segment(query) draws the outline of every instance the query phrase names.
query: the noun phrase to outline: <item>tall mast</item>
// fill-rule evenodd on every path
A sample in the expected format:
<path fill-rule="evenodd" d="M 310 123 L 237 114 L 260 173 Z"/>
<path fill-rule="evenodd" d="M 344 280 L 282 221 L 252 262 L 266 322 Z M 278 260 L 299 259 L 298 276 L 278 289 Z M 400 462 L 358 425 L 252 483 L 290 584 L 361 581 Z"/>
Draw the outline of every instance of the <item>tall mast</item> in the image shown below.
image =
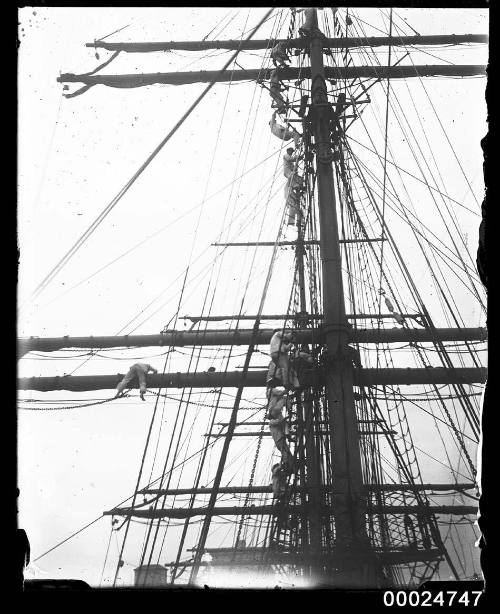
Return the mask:
<path fill-rule="evenodd" d="M 325 382 L 328 417 L 330 422 L 330 449 L 333 480 L 332 489 L 332 508 L 335 525 L 335 544 L 338 549 L 368 547 L 365 525 L 366 504 L 364 498 L 359 439 L 353 391 L 353 367 L 347 351 L 348 337 L 348 323 L 345 309 L 335 191 L 332 161 L 331 123 L 334 112 L 328 100 L 323 61 L 323 35 L 318 28 L 317 9 L 308 9 L 307 19 L 310 26 L 311 98 L 310 116 L 316 151 L 314 156 L 316 160 L 320 235 L 320 254 L 322 270 L 323 305 L 326 357 Z M 338 575 L 341 585 L 367 584 L 359 565 L 355 569 L 344 570 Z"/>

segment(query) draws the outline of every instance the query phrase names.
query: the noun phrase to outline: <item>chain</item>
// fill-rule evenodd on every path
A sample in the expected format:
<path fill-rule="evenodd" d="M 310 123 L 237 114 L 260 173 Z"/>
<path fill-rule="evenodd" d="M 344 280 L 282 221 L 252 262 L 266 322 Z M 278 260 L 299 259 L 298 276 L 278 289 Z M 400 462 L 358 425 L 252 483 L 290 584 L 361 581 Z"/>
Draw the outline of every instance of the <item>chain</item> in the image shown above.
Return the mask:
<path fill-rule="evenodd" d="M 110 402 L 115 398 L 113 396 L 112 398 L 90 403 L 85 404 L 68 406 L 56 407 L 18 407 L 18 409 L 29 411 L 55 411 L 72 409 L 76 409 L 86 407 L 95 406 Z"/>
<path fill-rule="evenodd" d="M 111 398 L 84 404 L 53 407 L 27 407 L 19 406 L 18 409 L 26 411 L 58 411 L 81 408 L 99 405 L 113 401 L 117 397 L 111 397 Z M 214 404 L 199 403 L 195 401 L 187 401 L 174 397 L 160 393 L 158 393 L 148 390 L 148 393 L 156 396 L 160 396 L 165 398 L 183 403 L 190 404 L 202 407 L 213 408 Z M 253 410 L 257 410 L 260 408 L 254 406 L 252 407 L 242 407 L 239 409 L 248 411 Z M 43 401 L 36 399 L 26 399 L 22 402 L 43 402 Z M 217 406 L 221 409 L 233 409 L 229 406 Z M 119 398 L 131 396 L 126 394 Z"/>
<path fill-rule="evenodd" d="M 167 399 L 181 402 L 182 403 L 194 405 L 201 407 L 213 408 L 216 407 L 212 404 L 201 403 L 196 401 L 189 401 L 170 396 L 162 393 L 158 393 L 153 391 L 148 390 L 149 393 L 156 396 L 160 396 Z M 258 410 L 259 408 L 257 405 L 252 407 L 240 407 L 239 410 Z M 217 405 L 217 409 L 233 409 L 233 406 L 223 406 Z"/>

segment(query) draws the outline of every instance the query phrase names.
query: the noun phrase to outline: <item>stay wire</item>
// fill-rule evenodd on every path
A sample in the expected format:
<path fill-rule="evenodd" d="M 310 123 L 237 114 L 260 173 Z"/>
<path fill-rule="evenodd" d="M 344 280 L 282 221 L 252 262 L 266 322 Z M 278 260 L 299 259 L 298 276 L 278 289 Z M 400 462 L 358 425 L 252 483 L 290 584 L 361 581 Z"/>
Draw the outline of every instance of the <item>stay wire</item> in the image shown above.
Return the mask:
<path fill-rule="evenodd" d="M 468 186 L 471 193 L 478 207 L 480 207 L 480 203 L 479 203 L 470 183 L 466 173 L 465 172 L 446 130 L 444 127 L 431 98 L 428 93 L 424 83 L 422 77 L 418 75 L 413 61 L 410 56 L 411 63 L 414 67 L 420 83 L 432 108 L 448 144 L 451 149 L 455 159 Z"/>
<path fill-rule="evenodd" d="M 184 540 L 189 523 L 189 519 L 186 520 L 182 536 L 181 537 L 181 541 L 179 547 L 177 558 L 175 565 L 174 572 L 177 568 L 182 551 Z M 201 476 L 201 470 L 202 472 L 204 457 L 200 462 L 200 466 L 198 467 L 197 474 L 197 484 Z M 210 311 L 211 311 L 212 306 L 215 295 L 215 287 L 214 289 Z M 189 503 L 191 507 L 194 503 L 194 495 Z M 175 573 L 173 573 L 172 578 L 172 583 L 175 578 Z M 240 308 L 240 315 L 243 307 L 243 301 Z M 212 421 L 212 425 L 215 420 L 215 412 Z M 228 362 L 226 366 L 226 372 L 228 367 Z M 220 266 L 218 276 L 220 275 Z M 254 96 L 255 94 L 255 88 L 254 90 Z M 255 252 L 254 254 L 254 260 L 255 258 Z M 250 270 L 251 271 L 253 267 L 251 267 Z M 207 323 L 206 327 L 209 324 Z M 246 127 L 245 132 L 246 134 Z M 241 155 L 241 149 L 240 152 Z M 238 317 L 237 320 L 238 323 Z M 219 396 L 220 399 L 220 393 Z M 210 430 L 211 431 L 212 426 Z M 253 102 L 253 97 L 252 100 Z M 255 125 L 255 120 L 254 123 Z M 248 156 L 248 151 L 247 154 Z M 260 232 L 259 235 L 260 237 Z"/>
<path fill-rule="evenodd" d="M 184 276 L 183 286 L 181 292 L 181 297 L 183 296 L 184 290 L 186 284 L 188 272 L 189 270 L 189 266 L 187 267 L 185 278 Z M 261 20 L 261 23 L 254 29 L 252 34 L 259 28 L 262 22 Z M 194 241 L 192 247 L 191 251 L 191 255 L 194 248 Z M 272 12 L 272 8 L 267 14 L 268 15 Z M 156 540 L 157 530 L 154 538 L 156 542 Z M 150 561 L 153 551 L 154 550 L 151 550 Z M 166 467 L 165 467 L 163 475 L 164 475 Z M 180 431 L 179 433 L 179 438 L 180 436 Z M 182 431 L 182 427 L 181 425 L 181 429 Z M 167 454 L 167 458 L 168 460 L 168 456 Z M 154 549 L 154 545 L 153 543 L 153 547 Z M 236 53 L 235 56 L 233 57 L 236 57 Z M 198 222 L 199 224 L 199 219 Z M 150 527 L 152 526 L 151 524 Z"/>
<path fill-rule="evenodd" d="M 221 129 L 223 121 L 229 93 L 229 88 L 226 96 L 218 131 L 214 151 L 206 185 L 204 197 L 206 196 L 206 191 L 207 189 L 212 167 L 214 162 Z M 158 523 L 157 527 L 151 548 L 151 553 L 149 559 L 148 565 L 150 564 L 159 529 L 160 524 Z M 167 531 L 168 525 L 167 525 L 158 555 L 158 559 L 160 557 Z M 205 294 L 204 303 L 205 306 L 210 285 L 210 280 Z M 199 361 L 202 353 L 201 345 L 198 351 L 197 365 Z M 193 348 L 188 369 L 189 371 L 195 348 Z M 168 452 L 165 464 L 163 474 L 165 474 L 166 467 L 168 460 L 169 453 Z M 187 404 L 189 404 L 192 390 L 190 388 Z M 182 431 L 182 424 L 181 426 L 181 431 L 179 432 L 178 445 L 180 441 L 180 435 Z M 170 483 L 170 478 L 172 474 L 170 472 L 167 488 Z M 174 452 L 173 460 L 177 457 L 177 452 Z M 212 274 L 215 263 L 215 260 L 212 266 Z M 202 308 L 202 314 L 204 311 L 204 306 Z M 197 407 L 199 407 L 200 403 L 197 403 Z M 155 510 L 157 505 L 155 501 Z M 151 521 L 151 527 L 154 521 Z M 178 403 L 182 403 L 182 399 Z M 196 372 L 197 367 L 196 365 L 195 370 Z M 174 462 L 172 459 L 172 466 Z M 179 307 L 180 309 L 180 302 Z"/>
<path fill-rule="evenodd" d="M 457 437 L 457 439 L 461 444 L 465 455 L 467 456 L 471 470 L 474 476 L 474 471 L 473 465 L 469 456 L 466 449 L 461 441 L 461 439 L 458 434 L 459 433 L 456 433 Z M 445 405 L 443 403 L 443 406 L 451 425 L 454 426 L 453 420 L 451 418 Z M 464 406 L 464 410 L 467 416 L 468 415 L 469 415 L 465 407 Z M 472 429 L 473 427 L 473 432 L 475 432 L 474 426 L 471 422 Z"/>
<path fill-rule="evenodd" d="M 448 302 L 442 288 L 434 274 L 433 278 L 435 283 L 439 290 L 440 294 L 446 302 L 449 308 L 450 308 L 450 312 L 454 318 L 457 325 L 459 324 L 457 322 L 450 305 L 448 305 Z M 431 266 L 428 260 L 428 258 L 423 247 L 417 237 L 416 237 L 419 245 L 427 262 L 428 262 L 429 267 Z M 448 287 L 447 281 L 443 278 L 446 286 Z M 412 224 L 408 224 L 415 230 L 412 225 Z M 453 297 L 452 299 L 453 303 L 454 301 Z M 439 266 L 438 264 L 438 268 L 440 271 Z M 409 220 L 406 221 L 409 223 Z"/>
<path fill-rule="evenodd" d="M 388 204 L 388 205 L 401 219 L 405 220 L 408 225 L 416 234 L 420 235 L 431 248 L 440 254 L 442 258 L 446 258 L 453 264 L 459 268 L 460 264 L 453 260 L 450 256 L 456 257 L 455 253 L 432 232 L 412 211 L 405 206 L 397 195 L 391 192 L 391 190 L 387 190 L 387 193 L 394 204 L 398 204 L 404 214 L 408 214 L 417 221 L 423 229 L 440 243 L 442 247 L 450 252 L 451 256 L 442 251 L 439 247 L 431 241 L 427 235 L 423 234 L 415 225 L 400 214 L 395 208 Z M 380 186 L 381 182 L 359 157 L 354 155 L 351 149 L 352 156 L 357 162 L 374 181 Z M 470 269 L 466 263 L 468 273 L 472 275 L 477 274 L 476 270 Z M 375 190 L 372 191 L 377 194 Z"/>
<path fill-rule="evenodd" d="M 43 553 L 33 560 L 34 563 L 39 560 L 74 537 L 75 537 L 94 524 L 105 517 L 102 515 L 96 518 L 79 529 Z M 133 497 L 132 494 L 125 499 L 118 503 L 112 508 L 116 508 L 124 503 Z M 190 458 L 192 458 L 203 451 L 204 448 L 201 449 L 192 454 Z M 145 487 L 147 488 L 152 485 L 160 479 L 160 477 L 154 480 L 149 484 Z M 249 420 L 259 412 L 261 408 L 259 407 L 255 413 L 246 420 Z M 213 446 L 216 442 L 216 440 L 209 445 Z M 175 469 L 180 466 L 180 464 L 173 468 Z M 151 504 L 151 501 L 148 501 L 147 504 Z"/>
<path fill-rule="evenodd" d="M 120 335 L 125 329 L 128 326 L 135 320 L 161 296 L 178 280 L 179 280 L 183 274 L 185 280 L 188 268 L 187 266 L 175 279 L 165 288 L 145 307 L 114 335 Z M 131 334 L 141 326 L 153 316 L 169 302 L 173 299 L 174 295 L 172 295 L 166 302 L 162 304 L 150 315 L 138 324 L 126 334 Z M 91 351 L 88 358 L 75 368 L 70 374 L 73 374 L 91 359 L 95 353 Z M 192 284 L 200 275 L 204 273 L 207 268 L 211 266 L 212 262 L 209 262 L 187 285 Z M 202 253 L 198 255 L 195 261 L 200 260 L 204 253 L 208 250 L 210 246 L 207 246 Z M 218 255 L 214 257 L 214 260 L 221 256 L 221 254 L 228 248 L 224 248 Z M 176 314 L 172 319 L 177 319 L 180 308 L 180 303 Z M 256 215 L 255 210 L 252 215 Z M 193 291 L 197 290 L 195 287 Z"/>
<path fill-rule="evenodd" d="M 414 179 L 425 185 L 430 189 L 437 192 L 438 194 L 464 209 L 470 213 L 474 215 L 479 217 L 479 214 L 475 211 L 467 207 L 461 202 L 453 198 L 447 194 L 441 191 L 436 187 L 429 185 L 425 181 L 414 175 L 407 170 L 396 164 L 390 160 L 386 161 L 400 171 L 408 175 Z M 351 135 L 346 135 L 348 139 L 354 142 L 375 155 L 380 158 L 382 157 L 379 153 L 370 148 L 356 139 Z"/>
<path fill-rule="evenodd" d="M 252 339 L 250 343 L 243 371 L 243 381 L 239 386 L 230 420 L 230 425 L 226 434 L 216 476 L 214 482 L 214 488 L 209 501 L 208 507 L 213 509 L 215 502 L 215 493 L 219 487 L 230 441 L 236 420 L 237 413 L 245 378 L 248 368 L 254 341 Z M 261 315 L 269 286 L 276 258 L 279 239 L 282 233 L 285 211 L 283 213 L 270 262 L 266 279 L 264 285 L 254 327 L 254 337 L 258 330 L 260 315 Z M 202 551 L 203 551 L 208 533 L 211 517 L 207 514 L 202 528 L 195 556 L 195 564 L 193 567 L 190 581 L 193 582 L 196 578 Z"/>
<path fill-rule="evenodd" d="M 228 89 L 222 111 L 222 115 L 220 120 L 215 144 L 213 153 L 211 157 L 211 162 L 205 186 L 205 190 L 203 195 L 202 202 L 206 200 L 206 196 L 213 166 L 220 137 L 220 133 L 225 114 L 229 93 Z M 180 295 L 178 309 L 175 318 L 177 319 L 182 301 L 187 278 L 191 264 L 188 264 L 182 289 Z M 201 218 L 201 210 L 198 219 L 196 229 L 192 242 L 191 253 L 189 257 L 189 263 L 191 263 L 194 246 L 196 242 L 197 233 Z M 193 347 L 189 363 L 188 370 L 189 371 L 194 354 L 195 348 Z M 183 390 L 182 397 L 179 402 L 179 409 L 185 392 Z M 201 345 L 198 354 L 198 362 L 201 356 Z M 169 454 L 168 452 L 166 462 L 167 464 Z M 189 403 L 190 394 L 187 402 Z M 204 299 L 206 302 L 206 294 Z"/>
<path fill-rule="evenodd" d="M 379 302 L 378 300 L 379 312 L 378 329 L 380 333 L 381 322 L 382 292 L 382 272 L 384 252 L 385 213 L 386 195 L 387 161 L 388 134 L 389 122 L 390 81 L 390 75 L 388 69 L 387 83 L 386 105 L 385 124 L 384 160 L 383 169 L 382 205 L 381 220 L 381 230 L 382 228 L 381 239 L 380 271 L 379 278 Z M 392 32 L 392 7 L 390 10 L 389 43 L 387 67 L 391 67 L 392 40 L 391 42 Z M 377 353 L 377 369 L 379 354 Z"/>
<path fill-rule="evenodd" d="M 206 202 L 219 194 L 232 185 L 232 184 L 240 178 L 238 177 L 221 188 L 196 205 L 186 211 L 179 216 L 139 242 L 104 265 L 82 280 L 78 282 L 50 301 L 41 307 L 42 309 L 46 307 L 64 296 L 68 293 L 94 277 L 101 272 L 127 255 L 131 253 L 151 239 L 157 236 L 181 220 L 201 206 Z M 281 151 L 281 148 L 272 153 L 257 164 L 246 171 L 242 173 L 241 177 L 256 169 L 262 164 Z"/>
<path fill-rule="evenodd" d="M 104 575 L 105 570 L 109 552 L 111 542 L 113 533 L 113 525 L 112 527 L 111 525 L 109 538 L 106 551 L 105 557 L 100 580 L 99 585 L 102 586 Z"/>
<path fill-rule="evenodd" d="M 132 507 L 134 506 L 137 495 L 142 474 L 145 462 L 147 449 L 149 441 L 150 440 L 160 397 L 156 397 L 154 410 L 150 422 L 140 466 L 138 475 L 134 494 L 132 500 Z M 122 542 L 119 558 L 117 565 L 113 582 L 113 586 L 115 587 L 120 567 L 120 563 L 122 558 L 130 526 L 130 518 L 128 518 L 128 522 L 126 522 L 126 527 L 124 536 Z M 169 356 L 167 355 L 164 362 L 163 373 L 164 375 Z"/>
<path fill-rule="evenodd" d="M 121 199 L 128 190 L 170 139 L 177 131 L 191 113 L 217 82 L 216 76 L 191 105 L 181 118 L 131 178 L 86 230 L 33 291 L 29 298 L 35 298 L 48 284 L 91 235 Z M 235 60 L 239 52 L 238 48 L 217 74 L 220 74 Z M 263 22 L 263 19 L 252 31 L 245 40 L 250 40 Z M 266 17 L 274 10 L 270 9 L 266 15 Z"/>
<path fill-rule="evenodd" d="M 169 299 L 161 305 L 151 314 L 129 331 L 128 334 L 132 333 L 164 307 L 171 299 Z M 165 289 L 156 297 L 138 314 L 130 321 L 124 326 L 118 334 L 122 331 L 141 315 L 146 309 L 150 307 L 152 303 L 165 293 L 168 288 L 171 284 Z M 211 266 L 211 261 L 191 280 L 191 284 L 198 277 L 205 272 L 206 269 Z M 209 245 L 202 253 L 197 256 L 196 260 L 199 260 L 202 256 L 210 247 Z M 215 256 L 214 259 L 221 257 L 222 253 L 228 248 L 224 246 L 224 249 Z M 282 188 L 278 188 L 272 195 L 273 196 Z M 265 207 L 265 205 L 261 205 L 261 209 Z M 256 212 L 254 211 L 252 215 L 255 216 Z"/>

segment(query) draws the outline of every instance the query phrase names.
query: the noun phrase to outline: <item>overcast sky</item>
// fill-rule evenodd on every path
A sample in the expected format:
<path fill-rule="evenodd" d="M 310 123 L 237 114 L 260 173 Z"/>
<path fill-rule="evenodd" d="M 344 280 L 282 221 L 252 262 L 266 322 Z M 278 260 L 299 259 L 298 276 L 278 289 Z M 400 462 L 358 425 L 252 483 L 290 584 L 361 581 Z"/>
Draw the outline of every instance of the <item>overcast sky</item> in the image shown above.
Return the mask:
<path fill-rule="evenodd" d="M 97 86 L 80 96 L 66 100 L 57 76 L 63 72 L 85 73 L 111 55 L 84 45 L 125 27 L 109 41 L 199 40 L 203 38 L 238 38 L 255 26 L 267 9 L 195 8 L 24 8 L 19 11 L 19 175 L 18 238 L 20 251 L 18 336 L 105 335 L 159 332 L 175 315 L 186 266 L 190 265 L 180 316 L 200 314 L 209 282 L 217 287 L 212 314 L 237 313 L 245 295 L 243 313 L 256 314 L 271 251 L 224 252 L 209 245 L 216 241 L 275 240 L 283 209 L 280 142 L 269 133 L 270 105 L 268 93 L 253 83 L 217 84 L 87 242 L 34 301 L 32 291 L 114 197 L 201 92 L 205 84 L 119 89 Z M 142 404 L 134 397 L 103 405 L 63 411 L 19 411 L 19 448 L 20 526 L 27 530 L 34 558 L 132 494 L 155 400 Z M 422 110 L 423 125 L 411 124 L 421 136 L 423 150 L 414 157 L 395 117 L 389 118 L 390 158 L 418 177 L 422 156 L 432 161 L 437 185 L 459 203 L 453 210 L 466 238 L 469 254 L 475 254 L 483 186 L 480 140 L 486 132 L 485 77 L 469 79 L 431 79 L 394 82 L 391 90 L 409 117 Z M 106 517 L 35 564 L 33 571 L 43 577 L 74 577 L 98 585 L 109 537 L 110 518 Z M 155 347 L 87 357 L 85 351 L 24 358 L 19 363 L 19 376 L 123 373 L 139 357 L 161 369 L 165 358 Z M 398 27 L 424 34 L 488 33 L 487 10 L 425 9 L 395 9 Z M 182 53 L 122 54 L 102 71 L 106 74 L 218 69 L 228 60 L 227 52 Z M 408 264 L 438 325 L 448 325 L 418 248 L 396 216 L 391 220 Z M 383 151 L 385 94 L 380 86 L 371 89 L 372 101 L 351 131 L 351 136 L 368 146 L 367 127 L 379 151 Z M 415 63 L 486 64 L 486 45 L 413 50 L 410 58 Z M 405 176 L 416 216 L 450 247 L 445 221 L 438 217 L 425 185 Z M 291 250 L 281 250 L 264 312 L 286 313 L 290 289 Z M 484 315 L 466 287 L 450 275 L 450 286 L 466 326 L 485 325 Z M 64 392 L 21 393 L 22 398 L 47 399 L 46 407 L 110 396 L 111 390 L 72 394 Z M 376 35 L 387 31 L 387 17 L 377 9 L 355 10 L 368 34 Z M 138 532 L 125 556 L 122 582 L 130 582 L 143 535 Z M 276 8 L 275 17 L 263 25 L 256 38 L 273 36 L 283 16 Z M 451 475 L 438 464 L 428 464 L 426 480 L 448 481 Z M 242 68 L 261 67 L 262 53 L 241 53 L 238 62 Z M 356 153 L 381 177 L 380 160 L 359 146 Z M 196 429 L 198 448 L 202 445 L 206 416 L 201 412 Z M 437 441 L 429 440 L 425 451 L 445 461 Z M 272 444 L 266 440 L 262 476 L 271 464 Z M 188 358 L 179 353 L 171 370 L 184 371 Z M 243 475 L 248 468 L 244 457 L 232 467 Z M 382 64 L 387 63 L 387 48 L 379 48 L 376 54 Z M 177 550 L 168 544 L 164 562 L 172 560 Z M 111 541 L 110 557 L 115 566 L 118 546 Z M 230 364 L 241 368 L 244 359 L 237 355 Z M 405 55 L 402 50 L 393 50 L 393 62 Z M 235 444 L 234 460 L 246 448 Z M 259 403 L 252 389 L 245 400 Z M 404 196 L 398 176 L 393 174 L 395 184 Z M 188 470 L 183 479 L 188 485 L 192 475 Z M 264 355 L 255 364 L 266 364 Z M 360 64 L 364 56 L 354 54 Z"/>

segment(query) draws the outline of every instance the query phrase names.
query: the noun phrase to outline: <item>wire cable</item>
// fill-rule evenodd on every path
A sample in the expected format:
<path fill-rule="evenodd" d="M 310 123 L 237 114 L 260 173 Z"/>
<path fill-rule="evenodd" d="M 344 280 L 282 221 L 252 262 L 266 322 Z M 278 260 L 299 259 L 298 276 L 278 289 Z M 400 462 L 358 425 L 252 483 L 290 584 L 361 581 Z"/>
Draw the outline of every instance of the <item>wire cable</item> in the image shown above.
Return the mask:
<path fill-rule="evenodd" d="M 38 285 L 29 297 L 34 299 L 51 281 L 92 234 L 117 204 L 128 190 L 170 139 L 174 135 L 191 113 L 217 82 L 216 76 L 190 106 L 180 119 L 125 185 L 92 223 L 87 229 Z M 221 73 L 235 60 L 239 52 L 239 48 L 235 52 L 220 70 L 217 75 Z M 245 40 L 250 40 L 261 25 L 262 20 L 251 32 Z"/>

